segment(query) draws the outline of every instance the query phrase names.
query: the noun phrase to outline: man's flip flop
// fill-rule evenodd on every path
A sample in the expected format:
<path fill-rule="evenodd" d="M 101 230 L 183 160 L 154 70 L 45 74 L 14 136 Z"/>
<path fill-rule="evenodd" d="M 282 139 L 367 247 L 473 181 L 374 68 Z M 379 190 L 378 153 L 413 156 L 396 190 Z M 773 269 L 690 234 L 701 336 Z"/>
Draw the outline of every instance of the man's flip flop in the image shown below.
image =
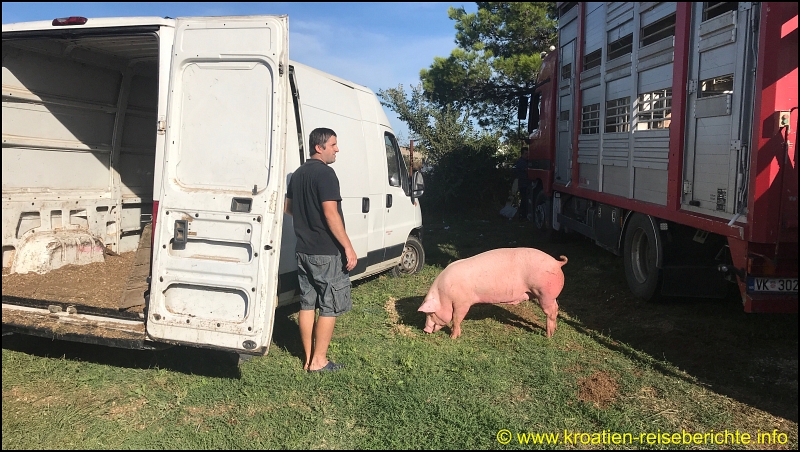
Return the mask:
<path fill-rule="evenodd" d="M 339 370 L 345 367 L 341 364 L 337 364 L 332 361 L 329 361 L 325 367 L 315 370 L 310 370 L 308 371 L 312 373 L 317 372 L 331 372 Z"/>

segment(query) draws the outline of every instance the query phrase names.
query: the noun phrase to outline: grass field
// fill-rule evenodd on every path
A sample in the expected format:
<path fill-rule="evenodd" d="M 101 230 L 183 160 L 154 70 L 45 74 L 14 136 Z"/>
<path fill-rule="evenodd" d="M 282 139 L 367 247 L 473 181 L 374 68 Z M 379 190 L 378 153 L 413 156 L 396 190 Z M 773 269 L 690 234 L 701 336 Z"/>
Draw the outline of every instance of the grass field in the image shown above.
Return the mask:
<path fill-rule="evenodd" d="M 278 309 L 273 343 L 268 356 L 252 359 L 238 366 L 233 356 L 214 351 L 177 347 L 158 352 L 132 351 L 14 335 L 3 337 L 2 389 L 2 449 L 145 448 L 284 449 L 366 449 L 695 448 L 797 448 L 797 316 L 744 315 L 737 300 L 674 300 L 656 305 L 633 300 L 625 286 L 621 259 L 576 236 L 551 245 L 535 240 L 531 226 L 490 216 L 470 221 L 427 217 L 424 241 L 428 264 L 420 274 L 405 278 L 375 277 L 353 286 L 354 309 L 338 321 L 328 356 L 347 367 L 342 371 L 324 375 L 303 373 L 296 305 Z M 434 335 L 423 334 L 424 316 L 416 311 L 434 278 L 450 262 L 493 248 L 529 246 L 568 256 L 558 332 L 549 341 L 544 335 L 544 313 L 531 301 L 512 307 L 474 306 L 462 325 L 463 337 L 451 341 L 447 328 Z M 648 444 L 644 434 L 682 433 L 724 432 L 715 438 L 727 444 Z M 534 444 L 528 433 L 559 433 L 556 444 Z M 752 434 L 749 444 L 734 444 L 724 431 Z M 757 444 L 759 432 L 770 432 L 769 440 L 779 444 Z"/>

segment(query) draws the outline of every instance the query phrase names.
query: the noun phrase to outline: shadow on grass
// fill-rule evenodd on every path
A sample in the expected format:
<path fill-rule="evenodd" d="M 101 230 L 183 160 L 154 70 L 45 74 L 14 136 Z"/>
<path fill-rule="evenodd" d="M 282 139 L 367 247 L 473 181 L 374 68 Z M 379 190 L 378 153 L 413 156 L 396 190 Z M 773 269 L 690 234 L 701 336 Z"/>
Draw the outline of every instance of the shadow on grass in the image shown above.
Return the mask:
<path fill-rule="evenodd" d="M 299 365 L 302 366 L 305 360 L 305 355 L 301 339 L 298 325 L 295 318 L 300 309 L 300 303 L 293 303 L 276 309 L 273 330 L 272 346 L 276 346 L 281 348 L 299 360 Z"/>
<path fill-rule="evenodd" d="M 55 340 L 34 336 L 14 334 L 2 337 L 2 348 L 45 358 L 65 359 L 132 369 L 148 369 L 152 368 L 165 369 L 186 374 L 237 379 L 242 377 L 238 367 L 238 355 L 232 353 L 213 350 L 176 346 L 161 351 L 122 349 L 106 346 L 67 341 Z"/>
<path fill-rule="evenodd" d="M 613 255 L 590 243 L 571 242 L 558 245 L 542 243 L 542 248 L 560 248 L 571 259 L 564 269 L 567 284 L 559 299 L 561 311 L 576 321 L 560 318 L 578 331 L 590 336 L 601 345 L 624 354 L 634 361 L 643 362 L 666 375 L 686 379 L 684 372 L 697 382 L 716 392 L 753 407 L 796 422 L 798 418 L 797 391 L 797 364 L 798 330 L 796 314 L 747 314 L 743 310 L 737 288 L 731 284 L 731 292 L 723 299 L 709 299 L 685 297 L 665 297 L 657 302 L 647 302 L 632 296 L 625 280 L 622 258 Z"/>
<path fill-rule="evenodd" d="M 564 311 L 578 318 L 578 322 L 560 319 L 606 348 L 622 353 L 632 360 L 644 363 L 666 375 L 699 382 L 713 391 L 775 415 L 797 422 L 797 315 L 777 314 L 745 314 L 738 299 L 712 300 L 684 298 L 668 299 L 657 304 L 640 301 L 627 297 L 622 297 L 612 309 L 591 308 L 582 303 L 570 306 Z M 675 372 L 673 368 L 678 368 L 690 376 Z"/>
<path fill-rule="evenodd" d="M 604 347 L 621 352 L 633 360 L 643 362 L 667 375 L 685 379 L 687 375 L 713 391 L 772 414 L 798 422 L 797 388 L 798 324 L 797 314 L 748 314 L 744 312 L 736 287 L 728 298 L 720 300 L 689 298 L 666 298 L 658 303 L 645 302 L 634 298 L 626 284 L 622 258 L 604 250 L 578 234 L 559 235 L 554 241 L 544 241 L 532 225 L 500 220 L 495 217 L 440 216 L 428 219 L 424 244 L 430 263 L 443 267 L 458 258 L 464 258 L 490 249 L 521 246 L 537 248 L 553 256 L 566 255 L 570 262 L 564 266 L 565 286 L 559 298 L 562 322 L 591 337 Z M 496 307 L 480 313 L 477 305 L 467 314 L 467 319 L 493 317 L 509 325 L 518 322 Z M 415 317 L 421 298 L 405 319 L 410 326 L 424 327 L 424 316 Z M 540 332 L 541 326 L 526 326 Z"/>
<path fill-rule="evenodd" d="M 500 323 L 509 327 L 518 328 L 533 333 L 533 332 L 544 334 L 545 330 L 544 326 L 512 313 L 500 306 L 493 304 L 482 303 L 474 305 L 470 308 L 465 320 L 477 320 L 492 319 Z M 398 317 L 403 324 L 423 331 L 426 319 L 426 314 L 418 311 L 419 306 L 422 304 L 424 297 L 420 296 L 415 296 L 401 299 L 396 302 L 395 308 L 398 313 Z M 445 332 L 449 335 L 451 332 L 451 326 L 446 326 L 440 330 Z M 464 329 L 462 325 L 462 334 L 464 334 Z M 532 303 L 530 301 L 522 303 Z"/>
<path fill-rule="evenodd" d="M 276 309 L 273 329 L 272 346 L 276 346 L 281 348 L 299 360 L 299 364 L 302 366 L 305 360 L 305 355 L 297 321 L 297 315 L 300 310 L 300 302 L 294 302 Z M 378 274 L 352 282 L 352 286 L 356 287 L 374 280 L 382 275 Z"/>

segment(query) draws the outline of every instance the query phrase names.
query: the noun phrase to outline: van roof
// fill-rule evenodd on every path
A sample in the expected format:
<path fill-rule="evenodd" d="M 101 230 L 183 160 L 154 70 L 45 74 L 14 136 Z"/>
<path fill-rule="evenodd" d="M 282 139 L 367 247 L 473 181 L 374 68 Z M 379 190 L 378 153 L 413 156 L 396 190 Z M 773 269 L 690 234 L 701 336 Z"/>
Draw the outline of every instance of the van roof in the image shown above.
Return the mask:
<path fill-rule="evenodd" d="M 83 25 L 52 26 L 52 21 L 55 17 L 51 20 L 23 22 L 2 25 L 2 32 L 29 31 L 35 31 L 59 29 L 77 29 L 132 26 L 175 26 L 175 20 L 170 18 L 165 18 L 153 16 L 146 16 L 144 17 L 117 17 L 95 18 L 88 18 L 87 22 Z"/>
<path fill-rule="evenodd" d="M 305 70 L 310 72 L 314 72 L 322 76 L 354 89 L 365 92 L 371 94 L 375 93 L 369 88 L 365 86 L 353 83 L 352 81 L 346 80 L 325 72 L 292 60 L 290 60 L 290 65 L 297 67 L 301 67 Z"/>

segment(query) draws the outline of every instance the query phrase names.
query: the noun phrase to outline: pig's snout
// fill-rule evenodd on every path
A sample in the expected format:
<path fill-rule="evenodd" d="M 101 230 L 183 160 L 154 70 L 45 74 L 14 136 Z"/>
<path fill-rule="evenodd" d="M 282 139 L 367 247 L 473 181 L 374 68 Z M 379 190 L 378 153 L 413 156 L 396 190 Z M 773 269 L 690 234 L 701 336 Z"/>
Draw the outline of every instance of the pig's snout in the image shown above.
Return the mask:
<path fill-rule="evenodd" d="M 543 300 L 540 304 L 543 310 L 546 315 L 546 335 L 549 339 L 553 335 L 557 328 L 557 323 L 558 311 L 559 307 L 557 301 L 554 299 L 550 300 Z"/>
<path fill-rule="evenodd" d="M 557 328 L 557 322 L 555 318 L 551 319 L 549 315 L 547 318 L 546 324 L 547 322 L 546 329 L 546 337 L 551 338 Z"/>
<path fill-rule="evenodd" d="M 436 332 L 440 330 L 442 326 L 436 321 L 436 317 L 434 313 L 428 313 L 426 317 L 426 324 L 423 331 L 427 333 L 432 333 Z"/>

